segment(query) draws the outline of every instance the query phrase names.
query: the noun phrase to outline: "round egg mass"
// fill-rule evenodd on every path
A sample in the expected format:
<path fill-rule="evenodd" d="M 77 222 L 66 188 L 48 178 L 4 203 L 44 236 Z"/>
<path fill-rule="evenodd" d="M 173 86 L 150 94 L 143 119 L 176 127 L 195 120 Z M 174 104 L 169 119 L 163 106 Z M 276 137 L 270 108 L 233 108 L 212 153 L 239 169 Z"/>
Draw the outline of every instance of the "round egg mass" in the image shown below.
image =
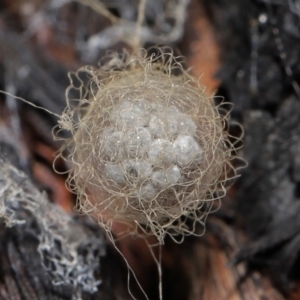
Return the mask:
<path fill-rule="evenodd" d="M 168 170 L 161 170 L 153 172 L 151 179 L 153 184 L 153 186 L 157 187 L 159 189 L 165 189 L 171 186 L 176 184 L 179 180 L 181 176 L 181 173 L 179 168 L 176 165 L 172 167 L 167 169 Z"/>
<path fill-rule="evenodd" d="M 172 164 L 175 160 L 175 152 L 171 142 L 169 140 L 163 139 L 157 138 L 159 139 L 155 139 L 149 147 L 149 149 L 148 156 L 150 161 L 155 165 L 159 165 L 159 166 Z"/>
<path fill-rule="evenodd" d="M 202 150 L 198 143 L 196 141 L 192 136 L 186 135 L 181 135 L 177 137 L 178 138 L 174 141 L 173 146 L 174 152 L 176 159 L 177 164 L 182 167 L 187 166 L 191 163 L 193 163 L 197 160 L 198 162 L 201 157 L 202 151 Z"/>
<path fill-rule="evenodd" d="M 135 223 L 143 232 L 156 235 L 161 242 L 165 234 L 176 235 L 184 233 L 188 230 L 180 223 L 181 217 L 188 217 L 200 222 L 209 209 L 207 203 L 221 197 L 230 170 L 233 146 L 228 139 L 228 134 L 225 130 L 228 113 L 223 117 L 211 98 L 205 95 L 204 88 L 198 82 L 185 72 L 175 58 L 172 62 L 163 56 L 161 62 L 139 56 L 130 56 L 128 60 L 121 58 L 117 69 L 106 67 L 87 71 L 92 80 L 88 107 L 84 98 L 72 112 L 72 106 L 68 107 L 70 114 L 77 114 L 76 122 L 70 124 L 62 123 L 66 130 L 73 128 L 72 137 L 65 142 L 60 155 L 70 164 L 69 187 L 78 194 L 79 207 L 85 212 L 93 211 L 100 216 L 98 221 L 105 227 L 104 223 L 119 220 Z M 173 68 L 180 69 L 182 74 L 175 76 L 172 72 Z M 101 216 L 104 212 L 106 222 Z M 70 152 L 64 154 L 66 149 Z"/>
<path fill-rule="evenodd" d="M 124 147 L 129 156 L 134 158 L 135 157 L 140 157 L 144 155 L 149 149 L 149 147 L 152 141 L 152 137 L 150 133 L 146 128 L 142 127 L 138 127 L 134 128 L 131 128 L 124 132 Z"/>

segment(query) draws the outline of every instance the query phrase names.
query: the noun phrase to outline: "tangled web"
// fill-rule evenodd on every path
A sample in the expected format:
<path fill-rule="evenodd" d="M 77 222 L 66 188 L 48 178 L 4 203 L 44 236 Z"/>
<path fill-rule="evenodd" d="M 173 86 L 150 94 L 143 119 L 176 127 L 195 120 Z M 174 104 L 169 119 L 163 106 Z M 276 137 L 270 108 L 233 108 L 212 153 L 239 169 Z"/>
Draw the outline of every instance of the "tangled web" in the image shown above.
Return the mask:
<path fill-rule="evenodd" d="M 129 223 L 133 221 L 136 232 L 155 235 L 161 244 L 166 234 L 174 238 L 194 233 L 194 226 L 188 228 L 186 219 L 203 224 L 207 215 L 211 211 L 214 200 L 218 200 L 225 195 L 225 183 L 235 175 L 235 171 L 231 163 L 234 146 L 229 140 L 229 136 L 225 129 L 228 127 L 228 112 L 222 113 L 221 105 L 216 107 L 212 98 L 206 96 L 203 87 L 184 70 L 179 61 L 171 54 L 164 53 L 158 49 L 158 53 L 149 57 L 142 51 L 137 55 L 110 55 L 99 69 L 88 67 L 80 69 L 76 74 L 81 86 L 71 85 L 81 91 L 82 97 L 75 102 L 67 98 L 67 111 L 76 114 L 76 122 L 63 116 L 59 126 L 61 130 L 71 130 L 73 136 L 66 140 L 59 155 L 69 162 L 70 168 L 68 183 L 71 190 L 78 194 L 78 207 L 82 212 L 96 215 L 101 225 L 110 233 L 113 221 L 117 220 Z M 91 77 L 90 83 L 86 89 L 80 78 L 82 72 Z M 174 71 L 181 73 L 177 76 L 173 75 Z"/>

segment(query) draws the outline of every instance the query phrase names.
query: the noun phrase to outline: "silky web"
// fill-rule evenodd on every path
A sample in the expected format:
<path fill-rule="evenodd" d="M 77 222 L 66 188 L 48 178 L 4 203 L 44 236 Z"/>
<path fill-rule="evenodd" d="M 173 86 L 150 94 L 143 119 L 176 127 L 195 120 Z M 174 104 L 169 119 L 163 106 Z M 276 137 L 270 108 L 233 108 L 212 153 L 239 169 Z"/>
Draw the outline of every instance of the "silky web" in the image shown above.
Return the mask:
<path fill-rule="evenodd" d="M 64 158 L 70 166 L 68 185 L 70 189 L 78 195 L 78 207 L 80 211 L 96 216 L 100 224 L 109 232 L 114 221 L 125 222 L 131 226 L 130 231 L 143 235 L 155 235 L 161 245 L 166 234 L 177 240 L 185 235 L 194 233 L 195 226 L 188 226 L 186 219 L 203 225 L 206 217 L 213 207 L 213 203 L 225 195 L 225 183 L 236 175 L 231 163 L 234 147 L 226 130 L 228 122 L 228 113 L 222 113 L 221 105 L 216 107 L 212 98 L 206 96 L 203 87 L 185 71 L 172 53 L 165 53 L 159 48 L 155 54 L 148 56 L 141 50 L 138 55 L 110 55 L 99 69 L 88 67 L 82 68 L 76 73 L 78 86 L 70 86 L 80 91 L 81 98 L 75 100 L 69 99 L 65 113 L 61 117 L 59 128 L 56 132 L 58 138 L 60 130 L 68 130 L 72 132 L 72 137 L 66 140 L 58 156 Z M 86 86 L 82 80 L 84 74 L 91 79 Z M 173 75 L 174 71 L 180 71 L 180 75 Z"/>

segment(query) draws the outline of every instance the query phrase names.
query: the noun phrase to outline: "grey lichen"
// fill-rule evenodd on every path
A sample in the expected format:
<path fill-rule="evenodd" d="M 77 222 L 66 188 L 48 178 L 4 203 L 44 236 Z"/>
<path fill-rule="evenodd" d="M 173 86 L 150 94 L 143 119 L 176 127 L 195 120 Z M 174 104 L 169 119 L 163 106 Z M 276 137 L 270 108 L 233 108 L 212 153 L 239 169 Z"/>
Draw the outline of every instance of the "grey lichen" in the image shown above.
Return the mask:
<path fill-rule="evenodd" d="M 0 159 L 0 220 L 3 219 L 7 226 L 23 226 L 25 230 L 30 230 L 35 235 L 39 242 L 37 250 L 44 267 L 52 279 L 53 284 L 61 285 L 59 284 L 71 285 L 76 293 L 82 291 L 93 293 L 97 290 L 101 280 L 94 275 L 100 270 L 100 257 L 105 254 L 105 244 L 103 235 L 94 236 L 85 231 L 83 227 L 70 216 L 55 205 L 51 204 L 45 194 L 38 191 L 25 174 L 15 168 L 10 164 Z"/>

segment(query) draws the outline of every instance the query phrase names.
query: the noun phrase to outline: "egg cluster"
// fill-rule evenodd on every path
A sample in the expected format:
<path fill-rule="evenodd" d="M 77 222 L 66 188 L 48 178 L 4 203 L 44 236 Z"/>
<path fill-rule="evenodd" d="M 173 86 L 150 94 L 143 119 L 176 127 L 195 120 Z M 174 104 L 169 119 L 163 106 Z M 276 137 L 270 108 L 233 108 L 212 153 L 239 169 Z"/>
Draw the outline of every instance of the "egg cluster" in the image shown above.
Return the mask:
<path fill-rule="evenodd" d="M 189 167 L 190 164 L 194 164 L 201 159 L 202 148 L 194 138 L 196 134 L 197 127 L 195 123 L 187 114 L 180 113 L 173 105 L 164 109 L 158 105 L 145 100 L 137 101 L 133 102 L 125 101 L 119 104 L 115 109 L 110 121 L 113 126 L 107 127 L 104 131 L 102 136 L 103 144 L 103 153 L 107 158 L 107 162 L 104 164 L 106 175 L 121 186 L 129 186 L 135 196 L 142 200 L 151 200 L 155 198 L 157 194 L 181 182 L 182 183 L 186 181 L 184 174 L 181 170 Z"/>
<path fill-rule="evenodd" d="M 69 162 L 71 169 L 69 175 L 69 187 L 78 194 L 78 203 L 81 210 L 99 216 L 99 221 L 105 228 L 115 220 L 133 222 L 146 233 L 156 235 L 161 243 L 166 232 L 173 236 L 189 231 L 181 218 L 188 218 L 201 222 L 209 210 L 211 201 L 220 198 L 225 192 L 224 185 L 228 178 L 228 172 L 232 168 L 230 162 L 233 147 L 224 128 L 228 117 L 220 114 L 212 99 L 206 96 L 203 88 L 183 70 L 180 76 L 171 75 L 171 64 L 153 63 L 150 59 L 132 58 L 122 70 L 119 64 L 117 69 L 111 68 L 90 69 L 87 73 L 92 76 L 89 100 L 81 99 L 75 109 L 69 105 L 69 113 L 77 115 L 77 121 L 71 124 L 64 121 L 71 118 L 62 118 L 61 127 L 67 129 L 72 128 L 72 137 L 64 144 L 60 155 Z"/>

